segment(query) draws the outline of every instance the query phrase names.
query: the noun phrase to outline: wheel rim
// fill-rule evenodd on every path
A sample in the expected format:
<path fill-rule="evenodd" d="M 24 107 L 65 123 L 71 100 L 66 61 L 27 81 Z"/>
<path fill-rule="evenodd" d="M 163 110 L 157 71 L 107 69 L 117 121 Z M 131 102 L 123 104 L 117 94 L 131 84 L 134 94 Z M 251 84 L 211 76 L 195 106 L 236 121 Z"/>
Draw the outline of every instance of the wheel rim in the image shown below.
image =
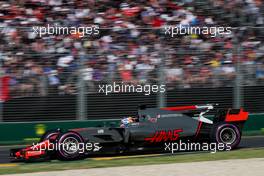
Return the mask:
<path fill-rule="evenodd" d="M 68 137 L 64 139 L 62 143 L 63 149 L 64 152 L 71 155 L 72 154 L 76 154 L 74 153 L 78 152 L 78 146 L 79 142 L 76 138 L 72 137 Z"/>
<path fill-rule="evenodd" d="M 220 134 L 220 138 L 223 143 L 230 143 L 230 144 L 234 143 L 237 137 L 235 130 L 231 128 L 223 128 L 225 129 L 221 130 Z"/>

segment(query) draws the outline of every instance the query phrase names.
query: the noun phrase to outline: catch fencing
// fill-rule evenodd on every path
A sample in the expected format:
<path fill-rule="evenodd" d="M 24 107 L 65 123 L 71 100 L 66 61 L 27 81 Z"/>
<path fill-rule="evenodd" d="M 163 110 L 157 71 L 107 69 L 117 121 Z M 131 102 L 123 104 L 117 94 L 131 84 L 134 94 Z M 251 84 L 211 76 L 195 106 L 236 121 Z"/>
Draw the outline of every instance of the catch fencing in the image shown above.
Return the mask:
<path fill-rule="evenodd" d="M 264 111 L 263 103 L 264 99 L 264 64 L 263 60 L 264 54 L 261 36 L 253 41 L 241 42 L 241 38 L 245 32 L 253 31 L 251 27 L 239 28 L 233 28 L 233 34 L 230 38 L 226 37 L 221 41 L 214 41 L 210 39 L 199 40 L 197 36 L 183 35 L 172 38 L 164 34 L 164 29 L 149 28 L 145 29 L 102 29 L 100 35 L 93 38 L 78 38 L 73 40 L 69 37 L 57 37 L 56 42 L 63 47 L 52 48 L 53 42 L 48 43 L 45 39 L 36 40 L 35 48 L 1 48 L 0 53 L 1 62 L 0 69 L 2 78 L 6 77 L 10 79 L 8 85 L 1 81 L 1 90 L 7 86 L 9 90 L 7 100 L 1 102 L 0 111 L 0 119 L 5 122 L 69 120 L 104 119 L 115 119 L 125 116 L 136 115 L 137 105 L 144 104 L 151 107 L 215 103 L 224 108 L 235 107 L 243 107 L 253 113 L 260 113 Z M 112 86 L 112 93 L 107 94 L 99 88 L 108 85 L 113 86 L 115 84 L 142 87 L 132 91 L 114 91 Z M 16 27 L 19 32 L 25 33 L 31 29 Z M 167 91 L 156 90 L 163 85 Z M 6 92 L 1 91 L 1 98 Z"/>

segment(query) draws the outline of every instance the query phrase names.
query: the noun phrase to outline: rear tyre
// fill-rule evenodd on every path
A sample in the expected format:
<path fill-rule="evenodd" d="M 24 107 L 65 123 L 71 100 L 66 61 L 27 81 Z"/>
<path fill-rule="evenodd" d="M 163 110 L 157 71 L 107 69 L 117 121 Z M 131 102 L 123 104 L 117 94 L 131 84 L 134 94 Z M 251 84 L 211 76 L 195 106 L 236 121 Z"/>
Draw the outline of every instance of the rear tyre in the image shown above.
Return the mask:
<path fill-rule="evenodd" d="M 83 152 L 84 151 L 80 150 L 80 146 L 83 145 L 83 140 L 80 135 L 74 132 L 65 132 L 67 133 L 62 133 L 59 137 L 58 135 L 57 143 L 59 147 L 58 146 L 57 155 L 58 159 L 63 160 L 75 160 L 81 158 L 81 156 Z"/>
<path fill-rule="evenodd" d="M 211 141 L 216 143 L 219 144 L 224 144 L 226 150 L 227 149 L 232 149 L 236 148 L 239 144 L 241 139 L 241 133 L 239 129 L 236 125 L 232 124 L 225 123 L 221 122 L 223 123 L 217 123 L 213 128 L 213 130 L 211 136 Z"/>

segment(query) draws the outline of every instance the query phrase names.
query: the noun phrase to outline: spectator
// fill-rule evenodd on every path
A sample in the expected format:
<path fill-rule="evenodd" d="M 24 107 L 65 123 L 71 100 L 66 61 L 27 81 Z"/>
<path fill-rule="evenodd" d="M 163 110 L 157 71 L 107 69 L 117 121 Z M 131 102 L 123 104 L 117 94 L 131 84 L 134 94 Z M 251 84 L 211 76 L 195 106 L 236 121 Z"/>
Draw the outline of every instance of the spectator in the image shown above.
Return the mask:
<path fill-rule="evenodd" d="M 263 36 L 262 27 L 264 23 L 263 12 L 263 3 L 258 0 L 215 1 L 209 0 L 203 8 L 217 9 L 201 13 L 197 8 L 197 2 L 190 0 L 183 0 L 179 2 L 165 0 L 159 1 L 130 1 L 126 0 L 120 1 L 101 0 L 97 1 L 91 0 L 83 1 L 71 0 L 67 1 L 55 0 L 46 1 L 22 0 L 18 3 L 8 0 L 0 2 L 0 54 L 3 59 L 3 71 L 11 76 L 10 85 L 13 96 L 44 95 L 47 86 L 52 93 L 75 93 L 78 80 L 76 74 L 81 73 L 84 80 L 89 88 L 88 91 L 93 91 L 100 82 L 121 81 L 136 84 L 140 83 L 144 84 L 157 81 L 159 67 L 164 61 L 167 85 L 171 88 L 180 87 L 188 88 L 195 86 L 213 87 L 224 86 L 229 86 L 235 76 L 235 57 L 232 53 L 236 47 L 236 39 L 238 38 L 241 51 L 245 51 L 240 60 L 246 75 L 251 75 L 247 85 L 254 85 L 262 82 L 263 60 Z M 246 28 L 241 36 L 237 35 L 236 30 L 232 30 L 232 35 L 211 37 L 207 35 L 186 35 L 175 38 L 166 38 L 158 30 L 166 25 L 207 26 L 216 26 L 223 25 L 223 19 L 228 19 L 231 15 L 231 20 L 225 21 L 225 25 L 261 27 L 259 28 Z M 32 30 L 32 26 L 47 26 L 48 24 L 62 26 L 88 26 L 92 24 L 98 24 L 101 28 L 100 35 L 80 38 L 79 33 L 75 35 L 50 35 L 39 37 Z M 80 68 L 80 63 L 81 56 L 86 56 L 89 62 Z M 257 68 L 253 67 L 256 63 L 261 63 Z M 214 12 L 223 14 L 218 16 Z"/>

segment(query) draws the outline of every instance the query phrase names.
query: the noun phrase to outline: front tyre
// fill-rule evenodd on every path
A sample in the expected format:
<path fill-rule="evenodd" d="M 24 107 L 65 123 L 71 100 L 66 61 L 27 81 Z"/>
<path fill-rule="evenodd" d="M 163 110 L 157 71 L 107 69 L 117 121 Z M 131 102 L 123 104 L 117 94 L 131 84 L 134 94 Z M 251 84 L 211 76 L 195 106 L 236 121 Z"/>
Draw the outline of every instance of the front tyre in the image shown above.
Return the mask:
<path fill-rule="evenodd" d="M 217 123 L 213 128 L 213 129 L 211 137 L 211 141 L 216 143 L 219 144 L 223 144 L 226 146 L 225 149 L 228 149 L 227 144 L 229 147 L 229 149 L 233 149 L 237 147 L 239 145 L 241 138 L 241 133 L 239 129 L 236 125 L 232 124 L 224 123 Z"/>
<path fill-rule="evenodd" d="M 48 131 L 44 134 L 43 135 L 40 140 L 40 142 L 42 142 L 46 140 L 51 140 L 49 141 L 54 142 L 59 134 L 59 131 L 55 130 L 52 130 Z"/>
<path fill-rule="evenodd" d="M 50 143 L 55 144 L 56 142 L 56 140 L 60 133 L 60 131 L 56 130 L 50 130 L 48 131 L 44 134 L 43 135 L 40 140 L 39 143 L 40 141 L 40 143 L 44 141 L 49 140 Z M 54 159 L 58 158 L 56 156 L 56 151 L 54 150 L 48 150 L 47 153 L 48 153 L 47 155 L 49 159 Z"/>
<path fill-rule="evenodd" d="M 75 160 L 80 158 L 83 151 L 79 148 L 83 145 L 83 141 L 80 135 L 74 132 L 68 132 L 61 134 L 58 138 L 57 143 L 59 147 L 58 146 L 57 155 L 58 159 L 63 160 Z"/>

